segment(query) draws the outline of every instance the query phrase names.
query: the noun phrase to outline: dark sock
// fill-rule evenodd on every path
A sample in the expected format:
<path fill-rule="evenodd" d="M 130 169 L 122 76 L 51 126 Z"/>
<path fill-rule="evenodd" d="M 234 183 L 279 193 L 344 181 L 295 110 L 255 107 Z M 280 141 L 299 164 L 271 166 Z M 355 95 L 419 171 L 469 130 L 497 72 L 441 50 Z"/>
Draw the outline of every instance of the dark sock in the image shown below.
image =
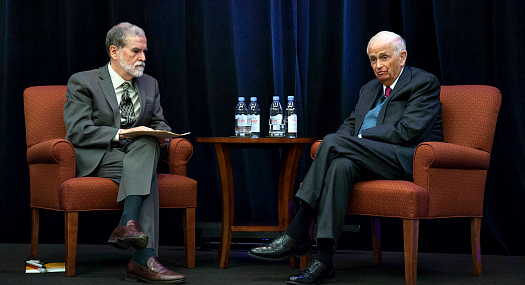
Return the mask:
<path fill-rule="evenodd" d="M 145 248 L 144 250 L 136 251 L 133 255 L 132 260 L 137 263 L 145 267 L 147 267 L 147 262 L 149 259 L 150 258 L 155 256 L 155 252 L 153 248 Z"/>
<path fill-rule="evenodd" d="M 126 226 L 126 225 L 129 220 L 133 220 L 137 221 L 139 217 L 140 211 L 142 204 L 143 200 L 143 196 L 137 195 L 128 195 L 124 200 L 124 208 L 122 216 L 121 215 L 120 225 Z"/>
<path fill-rule="evenodd" d="M 303 241 L 310 238 L 309 233 L 310 226 L 315 216 L 315 213 L 311 206 L 306 203 L 302 202 L 300 208 L 298 212 L 286 230 L 285 233 L 293 239 L 297 241 Z"/>
<path fill-rule="evenodd" d="M 334 241 L 331 239 L 323 238 L 319 239 L 318 237 L 317 242 L 317 250 L 316 259 L 320 261 L 329 267 L 333 267 L 334 246 Z"/>

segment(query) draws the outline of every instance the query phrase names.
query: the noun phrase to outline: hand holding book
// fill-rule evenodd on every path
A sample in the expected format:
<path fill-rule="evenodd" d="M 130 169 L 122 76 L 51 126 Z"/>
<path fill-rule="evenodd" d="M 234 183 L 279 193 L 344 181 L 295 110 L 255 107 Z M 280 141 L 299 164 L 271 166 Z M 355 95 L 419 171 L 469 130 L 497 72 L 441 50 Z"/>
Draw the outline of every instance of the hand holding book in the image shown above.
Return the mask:
<path fill-rule="evenodd" d="M 190 132 L 179 134 L 167 131 L 157 130 L 140 130 L 126 129 L 122 129 L 119 134 L 124 137 L 132 139 L 138 136 L 142 136 L 147 135 L 156 137 L 160 139 L 162 139 L 178 137 L 190 134 Z"/>

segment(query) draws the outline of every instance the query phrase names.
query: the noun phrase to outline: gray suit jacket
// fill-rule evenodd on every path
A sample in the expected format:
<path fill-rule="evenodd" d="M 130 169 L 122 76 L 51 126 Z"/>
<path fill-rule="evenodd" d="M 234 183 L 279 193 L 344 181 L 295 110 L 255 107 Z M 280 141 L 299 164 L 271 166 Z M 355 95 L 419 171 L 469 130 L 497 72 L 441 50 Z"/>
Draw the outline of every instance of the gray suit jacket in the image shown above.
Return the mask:
<path fill-rule="evenodd" d="M 98 69 L 76 73 L 71 76 L 67 85 L 66 102 L 64 108 L 64 117 L 66 128 L 66 139 L 72 143 L 75 149 L 76 163 L 76 173 L 77 177 L 85 176 L 91 173 L 98 165 L 106 149 L 110 148 L 111 140 L 117 133 L 120 128 L 120 113 L 117 100 L 108 69 L 108 64 Z M 163 112 L 160 102 L 160 97 L 157 80 L 150 76 L 145 74 L 142 76 L 134 79 L 140 99 L 141 113 L 133 126 L 146 126 L 158 130 L 171 130 L 163 116 Z"/>
<path fill-rule="evenodd" d="M 443 141 L 442 115 L 441 104 L 439 97 L 440 91 L 440 85 L 438 80 L 435 76 L 420 69 L 406 66 L 403 71 L 390 95 L 385 101 L 379 113 L 376 127 L 362 130 L 361 134 L 363 138 L 392 144 L 397 157 L 407 172 L 412 173 L 412 161 L 415 149 L 418 144 L 425 141 Z M 372 108 L 378 97 L 383 95 L 382 85 L 379 80 L 375 79 L 366 84 L 361 88 L 358 103 L 348 119 L 338 129 L 337 133 L 350 136 L 357 136 L 359 130 L 368 111 Z"/>

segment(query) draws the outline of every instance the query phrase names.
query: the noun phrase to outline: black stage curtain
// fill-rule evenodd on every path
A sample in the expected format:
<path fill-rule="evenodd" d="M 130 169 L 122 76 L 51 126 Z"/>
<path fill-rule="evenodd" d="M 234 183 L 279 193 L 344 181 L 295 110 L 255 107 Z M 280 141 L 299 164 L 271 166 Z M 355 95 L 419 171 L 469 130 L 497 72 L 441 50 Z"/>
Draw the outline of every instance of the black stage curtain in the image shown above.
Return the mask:
<path fill-rule="evenodd" d="M 0 0 L 0 20 L 0 103 L 0 202 L 1 242 L 29 242 L 30 223 L 28 170 L 26 155 L 22 92 L 31 85 L 64 85 L 73 73 L 99 67 L 109 62 L 104 49 L 105 34 L 113 24 L 125 21 L 139 25 L 146 31 L 148 47 L 146 72 L 158 79 L 166 117 L 175 132 L 192 131 L 190 138 L 194 145 L 194 155 L 188 166 L 188 175 L 199 182 L 197 217 L 199 222 L 220 222 L 220 186 L 214 151 L 211 145 L 195 143 L 195 136 L 229 136 L 234 134 L 233 112 L 238 96 L 257 96 L 262 114 L 262 136 L 267 134 L 268 109 L 273 95 L 279 95 L 283 104 L 287 95 L 294 95 L 299 112 L 299 137 L 321 137 L 336 130 L 353 109 L 361 86 L 374 77 L 365 52 L 368 39 L 380 30 L 392 30 L 406 38 L 409 64 L 436 74 L 443 85 L 472 84 L 493 85 L 502 91 L 503 99 L 495 137 L 485 196 L 484 217 L 482 227 L 483 254 L 525 255 L 525 249 L 521 240 L 525 233 L 525 181 L 523 177 L 525 154 L 525 125 L 523 121 L 524 97 L 520 87 L 525 63 L 519 56 L 523 54 L 525 23 L 520 11 L 525 11 L 525 4 L 522 0 L 430 1 L 405 0 L 379 1 L 352 0 L 344 1 L 320 1 L 284 0 L 252 1 L 134 0 L 130 1 Z M 278 150 L 233 150 L 232 155 L 236 193 L 236 221 L 270 221 L 276 219 L 276 188 L 280 154 Z M 420 250 L 434 252 L 469 252 L 468 220 L 424 221 L 420 231 Z M 118 220 L 118 214 L 104 213 L 81 221 L 85 227 L 101 229 L 99 241 L 103 242 Z M 385 250 L 402 250 L 401 233 L 396 222 L 383 224 Z M 366 223 L 357 218 L 349 218 L 349 223 L 362 225 L 364 234 L 354 235 L 340 244 L 351 248 L 370 249 Z M 42 235 L 43 242 L 61 242 L 63 225 L 57 222 Z M 306 145 L 298 172 L 297 184 L 302 180 L 311 162 Z M 180 218 L 170 212 L 163 215 L 161 224 L 178 224 Z M 83 240 L 82 231 L 79 242 L 93 242 L 93 238 Z"/>

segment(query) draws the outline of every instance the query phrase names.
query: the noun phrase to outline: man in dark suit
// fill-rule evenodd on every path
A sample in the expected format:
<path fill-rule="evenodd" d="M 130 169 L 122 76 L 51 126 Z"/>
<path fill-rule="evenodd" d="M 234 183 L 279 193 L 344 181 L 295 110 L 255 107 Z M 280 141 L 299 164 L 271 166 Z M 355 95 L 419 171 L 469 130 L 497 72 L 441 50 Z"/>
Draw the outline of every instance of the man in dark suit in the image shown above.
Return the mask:
<path fill-rule="evenodd" d="M 359 181 L 378 179 L 412 179 L 412 161 L 415 149 L 418 144 L 425 141 L 443 141 L 439 80 L 435 76 L 419 69 L 405 66 L 407 54 L 404 39 L 395 33 L 382 31 L 370 39 L 367 49 L 367 53 L 376 77 L 361 88 L 358 102 L 355 109 L 335 133 L 326 136 L 319 147 L 314 161 L 296 195 L 301 201 L 301 207 L 285 233 L 264 246 L 251 249 L 249 253 L 252 257 L 265 260 L 280 260 L 308 254 L 311 247 L 309 234 L 309 227 L 313 219 L 317 217 L 317 257 L 306 269 L 289 277 L 286 284 L 318 284 L 326 279 L 334 276 L 333 255 L 342 231 L 349 197 L 355 183 Z"/>
<path fill-rule="evenodd" d="M 108 31 L 106 39 L 106 48 L 110 59 L 110 63 L 98 69 L 77 73 L 71 76 L 67 86 L 66 101 L 64 108 L 64 118 L 67 132 L 66 137 L 74 146 L 76 159 L 76 177 L 92 176 L 109 178 L 119 184 L 118 202 L 124 202 L 124 210 L 119 224 L 110 236 L 108 243 L 120 249 L 134 248 L 134 254 L 128 265 L 126 279 L 162 283 L 183 283 L 186 278 L 182 275 L 167 269 L 157 260 L 158 250 L 158 234 L 159 202 L 156 169 L 161 150 L 169 141 L 159 140 L 152 136 L 141 136 L 131 139 L 125 134 L 130 131 L 153 130 L 171 130 L 164 118 L 157 81 L 153 77 L 143 74 L 146 58 L 147 42 L 144 31 L 137 26 L 127 23 L 120 23 Z"/>

